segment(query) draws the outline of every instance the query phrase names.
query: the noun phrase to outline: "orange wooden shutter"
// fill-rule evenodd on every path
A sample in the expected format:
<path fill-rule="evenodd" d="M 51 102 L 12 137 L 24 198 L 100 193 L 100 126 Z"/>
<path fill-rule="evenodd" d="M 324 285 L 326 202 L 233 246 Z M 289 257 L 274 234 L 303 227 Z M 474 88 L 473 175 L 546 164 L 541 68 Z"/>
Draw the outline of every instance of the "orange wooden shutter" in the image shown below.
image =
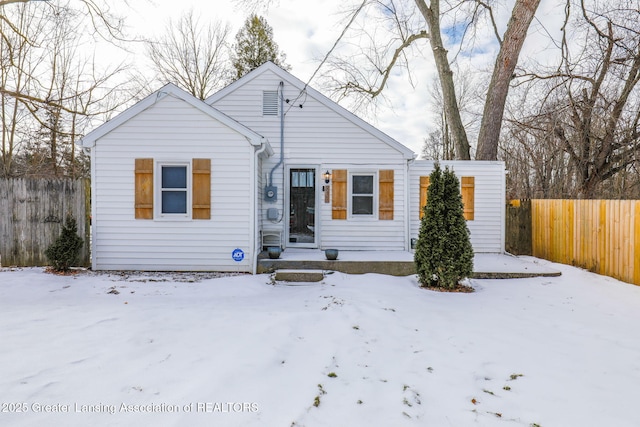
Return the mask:
<path fill-rule="evenodd" d="M 332 175 L 332 219 L 343 220 L 347 219 L 347 170 L 333 170 Z"/>
<path fill-rule="evenodd" d="M 192 219 L 211 219 L 211 159 L 193 159 L 192 164 Z"/>
<path fill-rule="evenodd" d="M 378 220 L 393 220 L 394 214 L 394 170 L 379 170 L 379 213 Z"/>
<path fill-rule="evenodd" d="M 424 208 L 427 203 L 428 189 L 430 182 L 430 176 L 420 176 L 420 194 L 419 217 L 421 220 L 424 215 Z"/>
<path fill-rule="evenodd" d="M 461 177 L 461 192 L 464 209 L 464 216 L 466 220 L 474 220 L 474 210 L 475 198 L 474 194 L 475 184 L 475 177 Z"/>
<path fill-rule="evenodd" d="M 153 159 L 135 159 L 135 197 L 134 206 L 136 219 L 153 219 Z"/>

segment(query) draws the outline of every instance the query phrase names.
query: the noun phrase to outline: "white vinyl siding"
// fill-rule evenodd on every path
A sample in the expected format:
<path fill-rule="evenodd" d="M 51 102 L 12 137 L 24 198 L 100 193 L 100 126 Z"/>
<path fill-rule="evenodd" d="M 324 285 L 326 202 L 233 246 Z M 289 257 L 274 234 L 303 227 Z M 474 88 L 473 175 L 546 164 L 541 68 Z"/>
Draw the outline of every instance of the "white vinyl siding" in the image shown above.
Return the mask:
<path fill-rule="evenodd" d="M 112 270 L 133 270 L 252 271 L 252 255 L 249 249 L 253 246 L 252 225 L 252 189 L 254 149 L 243 136 L 183 101 L 172 96 L 167 96 L 102 137 L 97 142 L 92 154 L 94 173 L 93 223 L 94 241 L 93 263 L 95 269 Z M 187 165 L 195 158 L 211 159 L 211 219 L 201 220 L 162 221 L 156 219 L 160 208 L 155 206 L 154 220 L 136 220 L 134 214 L 134 163 L 137 158 L 152 158 L 156 165 L 169 164 Z M 245 250 L 245 260 L 237 263 L 230 256 L 236 247 Z M 154 191 L 158 191 L 158 168 L 154 172 Z M 191 209 L 189 201 L 186 209 Z"/>
<path fill-rule="evenodd" d="M 284 164 L 279 166 L 273 174 L 273 184 L 279 188 L 277 203 L 269 203 L 259 199 L 263 230 L 279 230 L 284 234 L 284 225 L 266 220 L 266 210 L 272 206 L 283 212 L 284 183 L 283 170 L 288 165 L 318 165 L 320 171 L 339 169 L 351 171 L 394 170 L 394 220 L 382 221 L 363 221 L 352 218 L 342 221 L 331 220 L 331 203 L 324 203 L 324 196 L 320 197 L 318 221 L 319 239 L 318 244 L 320 248 L 338 248 L 346 250 L 405 250 L 408 246 L 405 217 L 406 210 L 404 185 L 407 162 L 402 153 L 365 128 L 358 126 L 342 115 L 285 81 L 284 86 L 284 98 L 298 101 L 284 105 Z M 270 90 L 277 91 L 282 78 L 268 70 L 211 104 L 216 108 L 268 139 L 276 153 L 263 164 L 262 174 L 267 175 L 280 159 L 280 121 L 262 115 L 263 91 Z M 377 218 L 378 213 L 376 204 L 373 216 Z"/>
<path fill-rule="evenodd" d="M 441 161 L 440 165 L 442 169 L 446 167 L 452 168 L 459 179 L 463 177 L 474 177 L 474 219 L 467 222 L 471 237 L 471 242 L 475 252 L 484 253 L 499 253 L 504 252 L 504 242 L 505 202 L 504 198 L 505 190 L 505 171 L 503 162 L 473 161 Z M 409 189 L 410 195 L 410 232 L 411 238 L 417 238 L 420 226 L 420 177 L 430 175 L 433 170 L 434 161 L 420 160 L 411 164 Z"/>

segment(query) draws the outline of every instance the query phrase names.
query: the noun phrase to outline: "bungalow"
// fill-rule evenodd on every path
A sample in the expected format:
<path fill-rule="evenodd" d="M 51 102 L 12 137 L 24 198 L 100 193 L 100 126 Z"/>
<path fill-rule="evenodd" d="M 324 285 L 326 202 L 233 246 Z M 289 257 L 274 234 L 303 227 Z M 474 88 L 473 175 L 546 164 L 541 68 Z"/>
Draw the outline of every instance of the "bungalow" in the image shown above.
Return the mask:
<path fill-rule="evenodd" d="M 92 267 L 97 270 L 235 271 L 255 272 L 258 253 L 265 247 L 409 251 L 418 233 L 421 207 L 425 203 L 427 185 L 433 162 L 416 160 L 412 151 L 272 63 L 266 63 L 202 102 L 170 83 L 85 136 L 78 144 L 91 150 L 92 178 Z M 474 249 L 478 252 L 504 252 L 504 164 L 500 162 L 443 162 L 461 176 L 463 197 Z"/>

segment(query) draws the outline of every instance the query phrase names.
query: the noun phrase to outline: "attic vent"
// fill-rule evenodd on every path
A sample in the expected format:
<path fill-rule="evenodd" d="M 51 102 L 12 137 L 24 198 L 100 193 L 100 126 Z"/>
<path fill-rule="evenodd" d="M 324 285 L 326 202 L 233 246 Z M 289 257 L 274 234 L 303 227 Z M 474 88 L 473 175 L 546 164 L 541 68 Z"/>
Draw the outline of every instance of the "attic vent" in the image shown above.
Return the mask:
<path fill-rule="evenodd" d="M 278 116 L 278 91 L 263 91 L 263 116 Z"/>

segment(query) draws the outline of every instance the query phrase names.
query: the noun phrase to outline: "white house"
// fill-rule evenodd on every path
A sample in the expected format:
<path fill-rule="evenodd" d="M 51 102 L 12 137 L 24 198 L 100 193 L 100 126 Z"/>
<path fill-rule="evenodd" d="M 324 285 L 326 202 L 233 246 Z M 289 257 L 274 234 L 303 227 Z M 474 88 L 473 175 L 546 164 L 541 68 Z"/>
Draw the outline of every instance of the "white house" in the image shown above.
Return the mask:
<path fill-rule="evenodd" d="M 416 161 L 412 151 L 272 63 L 267 63 L 202 102 L 170 83 L 86 136 L 79 143 L 91 151 L 92 169 L 93 269 L 236 271 L 255 272 L 258 253 L 267 246 L 352 250 L 385 250 L 408 251 L 418 234 L 421 205 L 425 203 L 427 181 L 434 162 Z M 500 162 L 447 162 L 462 179 L 463 197 L 474 249 L 479 252 L 504 252 L 504 165 Z"/>

